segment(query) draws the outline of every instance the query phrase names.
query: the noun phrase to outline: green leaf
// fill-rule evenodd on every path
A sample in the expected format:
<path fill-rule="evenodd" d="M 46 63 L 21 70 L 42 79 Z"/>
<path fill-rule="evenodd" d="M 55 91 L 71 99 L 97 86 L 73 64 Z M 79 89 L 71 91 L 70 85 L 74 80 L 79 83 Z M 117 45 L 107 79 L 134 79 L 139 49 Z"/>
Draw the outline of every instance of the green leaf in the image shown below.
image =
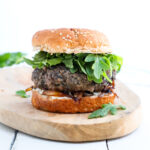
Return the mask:
<path fill-rule="evenodd" d="M 72 55 L 70 54 L 63 54 L 65 59 L 71 59 L 72 57 Z"/>
<path fill-rule="evenodd" d="M 116 105 L 109 103 L 107 104 L 103 104 L 101 109 L 99 109 L 95 111 L 88 116 L 88 120 L 89 119 L 95 118 L 102 117 L 106 116 L 109 112 L 113 115 L 115 115 L 117 113 L 117 109 L 121 109 L 124 110 L 127 108 L 124 106 L 120 105 Z"/>
<path fill-rule="evenodd" d="M 90 62 L 95 61 L 96 58 L 94 54 L 89 54 L 87 57 L 86 55 L 85 62 Z"/>
<path fill-rule="evenodd" d="M 73 59 L 67 59 L 63 60 L 63 62 L 67 68 L 73 68 Z"/>
<path fill-rule="evenodd" d="M 48 54 L 47 52 L 41 51 L 34 56 L 34 61 L 42 61 L 46 59 L 48 57 L 53 55 Z"/>
<path fill-rule="evenodd" d="M 71 68 L 70 71 L 72 73 L 74 73 L 78 71 L 78 69 L 76 68 Z"/>
<path fill-rule="evenodd" d="M 104 71 L 110 70 L 110 66 L 111 67 L 109 59 L 108 59 L 105 57 L 101 57 L 100 60 L 101 65 Z"/>
<path fill-rule="evenodd" d="M 126 107 L 122 105 L 118 105 L 117 108 L 118 109 L 126 110 Z"/>
<path fill-rule="evenodd" d="M 104 70 L 103 75 L 111 84 L 112 82 L 112 81 L 107 75 L 105 71 Z"/>
<path fill-rule="evenodd" d="M 0 56 L 0 62 L 4 62 L 9 59 L 11 54 L 10 53 L 6 53 L 1 55 Z"/>
<path fill-rule="evenodd" d="M 101 65 L 100 61 L 100 57 L 97 55 L 95 59 L 95 61 L 93 65 L 92 64 L 92 68 L 94 71 L 94 76 L 98 79 L 100 79 L 100 77 L 102 73 L 102 69 L 100 63 Z"/>
<path fill-rule="evenodd" d="M 77 56 L 77 57 L 81 59 L 83 59 L 89 54 L 85 53 L 79 53 L 75 55 Z"/>
<path fill-rule="evenodd" d="M 24 98 L 28 98 L 29 96 L 29 94 L 28 96 L 24 90 L 18 90 L 20 91 L 16 91 L 16 95 L 21 97 Z"/>
<path fill-rule="evenodd" d="M 89 81 L 93 80 L 94 74 L 93 76 L 93 71 L 91 65 L 87 65 L 85 69 L 86 69 L 87 76 Z"/>
<path fill-rule="evenodd" d="M 33 64 L 34 66 L 34 61 L 31 60 L 27 58 L 24 58 L 24 60 L 27 64 L 32 66 Z"/>
<path fill-rule="evenodd" d="M 55 54 L 56 56 L 57 57 L 61 56 L 61 53 L 57 53 Z"/>
<path fill-rule="evenodd" d="M 87 74 L 85 68 L 84 67 L 79 60 L 76 60 L 76 61 L 78 64 L 80 68 L 83 73 Z"/>
<path fill-rule="evenodd" d="M 10 53 L 6 53 L 2 55 L 0 55 L 0 68 L 7 66 L 7 61 L 10 57 Z"/>
<path fill-rule="evenodd" d="M 111 114 L 114 115 L 117 113 L 117 108 L 115 106 L 111 108 L 110 111 Z"/>
<path fill-rule="evenodd" d="M 101 117 L 103 117 L 107 115 L 111 108 L 111 103 L 107 104 L 104 106 L 104 104 L 102 109 L 99 109 L 95 111 L 91 114 L 89 115 L 88 119 L 96 118 Z"/>
<path fill-rule="evenodd" d="M 62 61 L 62 59 L 60 58 L 53 58 L 47 61 L 47 63 L 51 66 L 53 66 L 61 63 Z"/>
<path fill-rule="evenodd" d="M 87 77 L 89 81 L 93 81 L 92 80 L 97 83 L 101 83 L 103 80 L 102 81 L 102 77 L 101 75 L 100 79 L 96 79 L 93 73 L 93 71 L 90 65 L 87 65 L 86 68 Z"/>
<path fill-rule="evenodd" d="M 118 72 L 119 72 L 123 63 L 123 59 L 121 57 L 114 55 L 108 55 L 108 59 L 110 60 L 112 67 L 112 68 Z"/>
<path fill-rule="evenodd" d="M 105 71 L 109 70 L 110 74 L 111 77 L 112 75 L 112 71 L 113 71 L 110 60 L 106 57 L 103 57 L 104 61 L 105 59 L 105 64 L 107 64 L 107 66 L 105 66 Z M 102 62 L 101 61 L 101 63 L 102 63 Z"/>
<path fill-rule="evenodd" d="M 15 64 L 18 64 L 23 62 L 23 58 L 26 54 L 20 52 L 16 52 L 14 53 L 5 53 L 1 55 L 0 56 L 0 68 L 7 66 L 11 66 Z"/>

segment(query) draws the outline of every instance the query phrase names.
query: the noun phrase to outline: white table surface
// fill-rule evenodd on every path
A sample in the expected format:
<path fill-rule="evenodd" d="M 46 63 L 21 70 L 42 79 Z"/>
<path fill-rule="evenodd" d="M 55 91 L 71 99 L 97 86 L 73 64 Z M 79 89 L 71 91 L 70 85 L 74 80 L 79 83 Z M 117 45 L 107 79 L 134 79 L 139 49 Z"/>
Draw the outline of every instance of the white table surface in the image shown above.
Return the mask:
<path fill-rule="evenodd" d="M 150 86 L 150 73 L 148 70 L 137 68 L 133 66 L 130 66 L 124 65 L 120 74 L 118 74 L 118 78 L 124 82 L 125 82 L 127 86 L 140 96 L 142 102 L 143 114 L 143 120 L 141 126 L 134 132 L 127 136 L 117 139 L 111 140 L 107 140 L 95 142 L 77 143 L 58 142 L 49 140 L 46 140 L 35 137 L 25 134 L 21 132 L 8 127 L 2 124 L 0 124 L 0 149 L 5 150 L 34 150 L 32 149 L 41 150 L 47 150 L 51 149 L 56 150 L 85 150 L 83 149 L 90 150 L 149 150 L 150 148 L 150 119 L 149 114 L 150 116 L 150 110 L 149 106 L 150 102 L 149 98 Z"/>

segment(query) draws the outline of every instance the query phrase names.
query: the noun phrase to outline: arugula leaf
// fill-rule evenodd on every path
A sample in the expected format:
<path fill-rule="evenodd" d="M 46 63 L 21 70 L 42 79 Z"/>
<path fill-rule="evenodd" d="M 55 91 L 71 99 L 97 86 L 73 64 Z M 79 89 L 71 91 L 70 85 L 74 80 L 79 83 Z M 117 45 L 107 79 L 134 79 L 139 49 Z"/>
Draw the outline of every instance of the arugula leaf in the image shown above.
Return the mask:
<path fill-rule="evenodd" d="M 74 73 L 78 71 L 78 69 L 76 68 L 71 68 L 70 71 L 72 73 Z"/>
<path fill-rule="evenodd" d="M 59 64 L 63 61 L 62 60 L 61 58 L 53 58 L 47 61 L 47 63 L 51 66 Z"/>
<path fill-rule="evenodd" d="M 85 58 L 85 62 L 90 62 L 95 61 L 95 55 L 94 54 L 90 54 L 86 56 L 88 57 Z"/>
<path fill-rule="evenodd" d="M 79 60 L 76 60 L 77 64 L 78 62 L 79 67 L 83 73 L 87 74 L 85 69 Z"/>
<path fill-rule="evenodd" d="M 0 68 L 7 66 L 11 66 L 15 64 L 18 64 L 24 61 L 23 58 L 26 54 L 20 52 L 16 52 L 14 53 L 5 53 L 1 55 L 0 56 Z"/>
<path fill-rule="evenodd" d="M 101 75 L 100 79 L 96 79 L 93 73 L 93 70 L 88 66 L 86 66 L 87 77 L 89 81 L 93 81 L 92 80 L 96 83 L 100 83 L 104 80 L 102 80 L 102 76 Z"/>
<path fill-rule="evenodd" d="M 110 80 L 106 73 L 104 70 L 103 75 L 110 83 L 112 83 L 111 78 Z"/>
<path fill-rule="evenodd" d="M 117 113 L 117 110 L 115 106 L 112 106 L 111 110 L 110 108 L 110 112 L 113 116 L 114 115 Z"/>
<path fill-rule="evenodd" d="M 90 54 L 87 53 L 78 53 L 74 55 L 77 56 L 79 58 L 83 59 L 88 55 Z"/>
<path fill-rule="evenodd" d="M 115 106 L 117 107 L 115 108 L 120 109 L 125 110 L 126 108 L 126 107 L 122 105 Z"/>
<path fill-rule="evenodd" d="M 27 64 L 32 66 L 33 64 L 34 66 L 34 61 L 31 60 L 27 58 L 24 58 L 24 60 Z"/>
<path fill-rule="evenodd" d="M 110 72 L 110 76 L 112 76 L 112 72 L 113 70 L 111 64 L 111 63 L 107 57 L 103 57 L 103 61 L 101 61 L 101 63 L 103 66 L 104 68 L 105 66 L 105 71 L 109 70 Z"/>
<path fill-rule="evenodd" d="M 103 104 L 101 109 L 99 109 L 95 111 L 88 116 L 88 120 L 89 119 L 95 118 L 102 117 L 106 116 L 109 112 L 113 115 L 115 115 L 117 113 L 117 109 L 121 109 L 124 110 L 127 108 L 125 106 L 119 105 L 115 105 L 111 103 L 107 103 L 109 104 Z"/>
<path fill-rule="evenodd" d="M 100 61 L 100 58 L 97 54 L 95 57 L 95 61 L 93 65 L 92 64 L 92 68 L 94 71 L 94 76 L 98 79 L 99 79 L 101 74 L 102 74 L 102 69 Z"/>
<path fill-rule="evenodd" d="M 67 59 L 63 60 L 63 62 L 67 68 L 73 68 L 73 59 L 69 58 L 71 59 Z"/>
<path fill-rule="evenodd" d="M 24 98 L 28 98 L 29 96 L 29 94 L 28 96 L 24 90 L 18 90 L 20 91 L 16 91 L 16 95 L 21 97 Z"/>
<path fill-rule="evenodd" d="M 118 72 L 119 72 L 122 65 L 122 58 L 113 54 L 93 54 L 83 53 L 73 54 L 57 53 L 52 55 L 46 52 L 42 51 L 33 56 L 33 60 L 32 60 L 25 58 L 24 59 L 25 62 L 30 65 L 34 68 L 38 68 L 40 69 L 44 67 L 44 66 L 49 67 L 56 65 L 63 64 L 69 69 L 71 73 L 79 72 L 84 73 L 89 81 L 93 81 L 96 83 L 100 83 L 102 82 L 104 78 L 111 83 L 112 82 L 110 78 L 112 75 L 112 71 L 115 70 Z"/>
<path fill-rule="evenodd" d="M 71 59 L 72 57 L 72 55 L 70 54 L 63 54 L 65 59 Z"/>
<path fill-rule="evenodd" d="M 42 61 L 49 56 L 48 53 L 44 52 L 45 51 L 41 51 L 34 56 L 34 61 Z M 50 54 L 50 56 L 51 56 L 51 55 Z"/>
<path fill-rule="evenodd" d="M 110 70 L 111 65 L 109 60 L 105 57 L 101 57 L 100 60 L 101 65 L 104 71 Z"/>
<path fill-rule="evenodd" d="M 103 117 L 107 115 L 110 110 L 111 105 L 110 107 L 110 105 L 112 104 L 109 104 L 105 106 L 103 104 L 102 109 L 99 109 L 93 112 L 88 118 L 89 119 L 94 118 Z"/>
<path fill-rule="evenodd" d="M 119 72 L 123 63 L 123 59 L 121 57 L 114 55 L 110 55 L 109 53 L 108 58 L 110 61 L 113 69 L 117 71 L 118 72 Z"/>
<path fill-rule="evenodd" d="M 7 60 L 10 58 L 10 54 L 8 53 L 4 53 L 6 54 L 0 55 L 0 67 L 8 66 L 7 65 Z"/>

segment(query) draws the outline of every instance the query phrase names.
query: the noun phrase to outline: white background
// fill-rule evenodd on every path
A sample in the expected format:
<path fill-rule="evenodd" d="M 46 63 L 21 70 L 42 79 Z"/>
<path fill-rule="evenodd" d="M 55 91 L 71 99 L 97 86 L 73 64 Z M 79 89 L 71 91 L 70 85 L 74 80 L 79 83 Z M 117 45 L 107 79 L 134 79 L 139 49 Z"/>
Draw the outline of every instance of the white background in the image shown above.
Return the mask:
<path fill-rule="evenodd" d="M 31 52 L 32 48 L 31 42 L 32 36 L 36 31 L 44 29 L 64 27 L 74 27 L 95 29 L 105 33 L 109 39 L 114 52 L 124 58 L 124 64 L 121 73 L 117 76 L 134 90 L 141 98 L 143 107 L 144 119 L 142 126 L 136 133 L 121 140 L 117 140 L 109 142 L 110 148 L 115 149 L 130 149 L 128 148 L 134 149 L 134 144 L 137 145 L 136 149 L 145 147 L 150 149 L 150 145 L 148 141 L 150 138 L 150 121 L 149 117 L 150 111 L 149 112 L 150 100 L 148 95 L 150 91 L 150 0 L 102 0 L 41 0 L 0 0 L 0 53 L 11 51 L 18 51 Z M 22 145 L 20 138 L 23 138 L 26 144 L 22 144 L 29 150 L 28 144 L 32 145 L 32 139 L 21 134 L 18 138 L 21 147 L 16 149 L 21 149 Z M 127 147 L 129 141 L 132 147 Z M 124 146 L 119 147 L 119 143 Z M 4 129 L 2 133 L 6 133 Z M 38 142 L 42 144 L 42 141 Z"/>

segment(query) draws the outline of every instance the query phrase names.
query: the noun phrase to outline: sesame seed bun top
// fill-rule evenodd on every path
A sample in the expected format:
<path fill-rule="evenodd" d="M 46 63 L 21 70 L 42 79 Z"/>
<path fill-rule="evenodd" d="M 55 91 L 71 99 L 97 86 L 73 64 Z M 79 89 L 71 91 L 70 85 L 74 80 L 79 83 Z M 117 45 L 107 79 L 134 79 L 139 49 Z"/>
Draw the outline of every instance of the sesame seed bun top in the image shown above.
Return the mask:
<path fill-rule="evenodd" d="M 57 29 L 43 30 L 38 32 L 34 34 L 32 41 L 32 44 L 35 50 L 45 51 L 49 53 L 111 53 L 111 50 L 108 39 L 107 38 L 103 33 L 93 30 L 86 29 L 66 28 L 59 28 L 61 29 Z"/>

